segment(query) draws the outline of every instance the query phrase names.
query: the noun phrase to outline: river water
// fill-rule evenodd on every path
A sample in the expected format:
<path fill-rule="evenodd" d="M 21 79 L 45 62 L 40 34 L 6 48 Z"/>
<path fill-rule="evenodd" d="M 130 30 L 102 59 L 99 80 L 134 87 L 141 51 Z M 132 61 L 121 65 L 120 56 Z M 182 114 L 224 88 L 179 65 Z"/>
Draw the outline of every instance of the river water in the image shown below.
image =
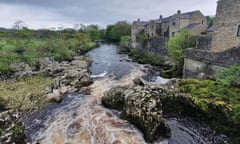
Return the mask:
<path fill-rule="evenodd" d="M 93 61 L 91 68 L 92 76 L 94 82 L 90 87 L 92 96 L 79 93 L 68 94 L 64 96 L 62 102 L 59 104 L 53 103 L 43 108 L 39 111 L 29 115 L 27 119 L 25 120 L 26 134 L 28 141 L 32 143 L 55 144 L 144 144 L 146 143 L 141 132 L 128 122 L 119 118 L 117 113 L 101 106 L 101 97 L 105 91 L 114 86 L 130 84 L 134 78 L 144 75 L 145 67 L 144 65 L 137 64 L 133 62 L 129 62 L 129 59 L 127 55 L 117 54 L 117 46 L 113 45 L 102 45 L 98 48 L 93 50 L 89 53 Z M 170 127 L 172 132 L 172 137 L 169 139 L 161 139 L 154 143 L 159 144 L 210 144 L 218 142 L 225 139 L 225 137 L 220 135 L 216 136 L 206 127 L 202 126 L 195 122 L 189 119 L 169 118 L 165 118 Z M 166 82 L 166 80 L 158 77 L 155 81 L 162 82 Z"/>

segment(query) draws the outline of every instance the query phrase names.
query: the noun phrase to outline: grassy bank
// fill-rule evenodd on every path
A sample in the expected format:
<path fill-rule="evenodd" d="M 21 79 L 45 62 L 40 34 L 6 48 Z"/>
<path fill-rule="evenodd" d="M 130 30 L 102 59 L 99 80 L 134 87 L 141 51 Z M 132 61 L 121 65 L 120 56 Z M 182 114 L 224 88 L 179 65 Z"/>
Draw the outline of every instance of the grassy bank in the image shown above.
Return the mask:
<path fill-rule="evenodd" d="M 43 97 L 46 93 L 46 88 L 51 87 L 52 83 L 53 83 L 53 79 L 49 77 L 39 76 L 34 76 L 30 77 L 24 78 L 18 81 L 0 82 L 0 93 L 1 105 L 10 108 L 14 110 L 28 110 L 37 106 L 41 106 L 43 103 L 42 104 Z"/>

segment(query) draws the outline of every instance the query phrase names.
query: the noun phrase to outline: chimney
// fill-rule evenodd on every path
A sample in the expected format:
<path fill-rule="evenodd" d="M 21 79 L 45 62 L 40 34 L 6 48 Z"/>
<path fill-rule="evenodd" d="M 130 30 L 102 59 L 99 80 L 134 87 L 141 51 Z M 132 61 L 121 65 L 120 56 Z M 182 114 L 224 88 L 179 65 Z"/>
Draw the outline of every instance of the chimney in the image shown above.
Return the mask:
<path fill-rule="evenodd" d="M 181 14 L 181 10 L 179 10 L 178 9 L 177 14 Z"/>
<path fill-rule="evenodd" d="M 140 18 L 138 18 L 137 21 L 140 22 Z"/>
<path fill-rule="evenodd" d="M 161 14 L 159 18 L 161 20 L 163 17 Z"/>

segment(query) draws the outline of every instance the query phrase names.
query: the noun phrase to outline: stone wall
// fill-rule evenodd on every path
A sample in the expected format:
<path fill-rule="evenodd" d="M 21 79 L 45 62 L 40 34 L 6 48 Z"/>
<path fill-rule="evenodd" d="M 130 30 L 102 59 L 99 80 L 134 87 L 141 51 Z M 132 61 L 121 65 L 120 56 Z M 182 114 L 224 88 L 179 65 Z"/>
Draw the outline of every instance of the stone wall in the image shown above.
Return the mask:
<path fill-rule="evenodd" d="M 160 56 L 166 56 L 168 55 L 167 50 L 167 46 L 168 38 L 164 37 L 159 37 L 155 38 L 152 38 L 148 41 L 147 46 L 142 50 L 146 52 L 158 54 Z"/>
<path fill-rule="evenodd" d="M 240 1 L 238 0 L 219 0 L 218 3 L 217 12 L 214 26 L 215 32 L 213 38 L 212 47 L 211 51 L 216 52 L 218 52 L 226 50 L 231 48 L 240 46 L 240 36 L 237 36 L 238 26 L 239 28 L 240 22 Z"/>
<path fill-rule="evenodd" d="M 197 41 L 196 48 L 199 49 L 203 50 L 210 51 L 212 41 L 212 37 L 210 36 L 203 36 L 199 37 Z"/>
<path fill-rule="evenodd" d="M 197 49 L 187 49 L 185 54 L 184 67 L 184 73 L 183 77 L 186 78 L 199 78 L 199 75 L 202 74 L 210 76 L 217 72 L 220 69 L 226 68 L 230 66 L 231 65 L 240 65 L 240 59 L 239 55 L 240 51 L 240 47 L 236 48 L 233 48 L 223 52 L 214 53 L 214 52 L 205 51 Z"/>

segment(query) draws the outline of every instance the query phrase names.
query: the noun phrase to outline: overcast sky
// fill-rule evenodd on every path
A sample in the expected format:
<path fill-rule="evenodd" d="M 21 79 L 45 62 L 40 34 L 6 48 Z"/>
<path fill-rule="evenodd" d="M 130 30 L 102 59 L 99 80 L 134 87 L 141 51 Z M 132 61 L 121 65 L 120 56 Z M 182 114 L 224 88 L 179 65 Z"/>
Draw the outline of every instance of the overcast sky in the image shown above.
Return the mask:
<path fill-rule="evenodd" d="M 161 13 L 164 17 L 174 14 L 179 8 L 182 12 L 186 12 L 196 10 L 200 10 L 205 15 L 215 15 L 216 9 L 216 0 L 0 0 L 0 27 L 6 27 L 10 28 L 16 20 L 23 20 L 28 27 L 33 28 L 46 28 L 62 26 L 67 27 L 71 27 L 75 24 L 97 24 L 104 28 L 108 24 L 112 24 L 118 21 L 122 20 L 126 20 L 130 22 L 138 18 L 142 20 L 157 19 Z"/>

